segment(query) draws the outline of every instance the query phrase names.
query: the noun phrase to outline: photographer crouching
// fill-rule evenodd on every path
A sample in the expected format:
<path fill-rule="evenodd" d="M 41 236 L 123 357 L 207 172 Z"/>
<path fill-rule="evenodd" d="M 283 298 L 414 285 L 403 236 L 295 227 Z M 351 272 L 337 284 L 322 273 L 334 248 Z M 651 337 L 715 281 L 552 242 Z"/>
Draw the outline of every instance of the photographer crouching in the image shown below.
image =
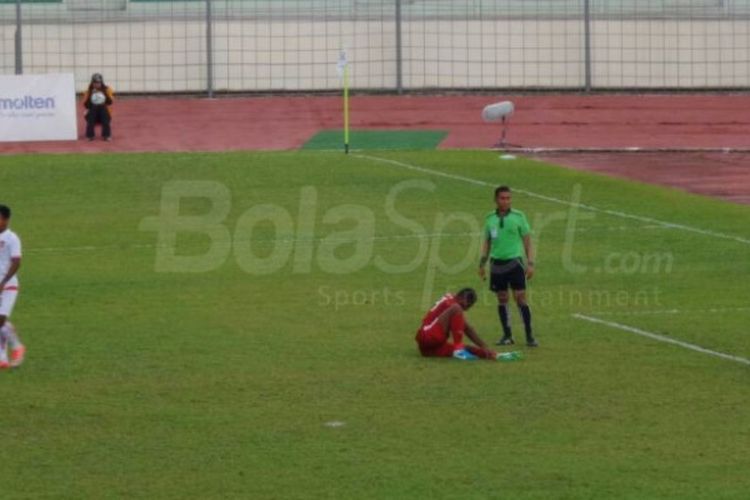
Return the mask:
<path fill-rule="evenodd" d="M 113 89 L 105 84 L 100 73 L 93 74 L 87 90 L 84 95 L 83 104 L 87 111 L 85 115 L 86 123 L 86 130 L 85 135 L 89 141 L 93 141 L 95 136 L 95 126 L 100 123 L 102 127 L 101 134 L 102 138 L 106 141 L 111 141 L 111 108 L 114 93 Z"/>

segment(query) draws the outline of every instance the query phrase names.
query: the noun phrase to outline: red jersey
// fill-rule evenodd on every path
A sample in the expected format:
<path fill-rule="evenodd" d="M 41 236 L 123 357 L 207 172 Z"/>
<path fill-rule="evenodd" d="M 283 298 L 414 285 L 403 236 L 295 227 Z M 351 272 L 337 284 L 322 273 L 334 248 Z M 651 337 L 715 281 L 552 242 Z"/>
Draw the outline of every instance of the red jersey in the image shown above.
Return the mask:
<path fill-rule="evenodd" d="M 426 327 L 431 325 L 444 311 L 453 305 L 458 303 L 453 294 L 447 293 L 430 309 L 424 317 L 422 321 L 422 327 Z"/>

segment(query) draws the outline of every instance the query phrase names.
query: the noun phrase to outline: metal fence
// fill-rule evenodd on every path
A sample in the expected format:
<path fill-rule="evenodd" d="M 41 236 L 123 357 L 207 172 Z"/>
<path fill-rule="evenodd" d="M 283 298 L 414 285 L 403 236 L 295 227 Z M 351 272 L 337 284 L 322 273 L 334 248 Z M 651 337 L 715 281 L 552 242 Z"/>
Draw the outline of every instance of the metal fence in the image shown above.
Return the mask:
<path fill-rule="evenodd" d="M 352 66 L 352 86 L 359 89 L 392 90 L 505 88 L 592 89 L 625 88 L 750 88 L 750 0 L 205 0 L 0 0 L 0 73 L 74 72 L 78 86 L 84 86 L 92 72 L 100 72 L 121 92 L 182 92 L 327 90 L 339 87 L 335 65 L 340 49 L 347 50 Z"/>

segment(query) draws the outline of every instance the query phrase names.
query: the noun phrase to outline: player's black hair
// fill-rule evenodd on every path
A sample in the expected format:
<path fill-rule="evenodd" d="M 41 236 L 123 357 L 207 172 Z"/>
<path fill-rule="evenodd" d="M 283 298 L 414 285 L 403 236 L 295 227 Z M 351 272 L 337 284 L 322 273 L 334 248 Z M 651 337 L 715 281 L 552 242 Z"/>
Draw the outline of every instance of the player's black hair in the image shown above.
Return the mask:
<path fill-rule="evenodd" d="M 494 194 L 496 199 L 500 193 L 505 192 L 511 192 L 511 190 L 509 186 L 505 185 L 501 185 L 495 189 L 495 193 Z"/>
<path fill-rule="evenodd" d="M 4 218 L 5 219 L 10 219 L 11 215 L 11 210 L 8 206 L 0 204 L 0 217 Z"/>
<path fill-rule="evenodd" d="M 473 288 L 467 287 L 468 288 L 463 288 L 457 292 L 456 296 L 465 298 L 469 305 L 473 305 L 477 300 L 477 293 Z"/>

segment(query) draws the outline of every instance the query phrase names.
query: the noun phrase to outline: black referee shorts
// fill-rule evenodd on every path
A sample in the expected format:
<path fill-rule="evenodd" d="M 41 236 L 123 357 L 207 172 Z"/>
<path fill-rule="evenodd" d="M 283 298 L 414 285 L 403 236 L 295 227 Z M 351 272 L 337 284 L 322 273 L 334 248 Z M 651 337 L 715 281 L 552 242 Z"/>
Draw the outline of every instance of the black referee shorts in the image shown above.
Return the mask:
<path fill-rule="evenodd" d="M 507 291 L 509 285 L 512 290 L 520 291 L 526 289 L 526 280 L 525 271 L 520 258 L 518 259 L 505 260 L 497 259 L 491 259 L 490 264 L 490 290 L 494 292 Z"/>

